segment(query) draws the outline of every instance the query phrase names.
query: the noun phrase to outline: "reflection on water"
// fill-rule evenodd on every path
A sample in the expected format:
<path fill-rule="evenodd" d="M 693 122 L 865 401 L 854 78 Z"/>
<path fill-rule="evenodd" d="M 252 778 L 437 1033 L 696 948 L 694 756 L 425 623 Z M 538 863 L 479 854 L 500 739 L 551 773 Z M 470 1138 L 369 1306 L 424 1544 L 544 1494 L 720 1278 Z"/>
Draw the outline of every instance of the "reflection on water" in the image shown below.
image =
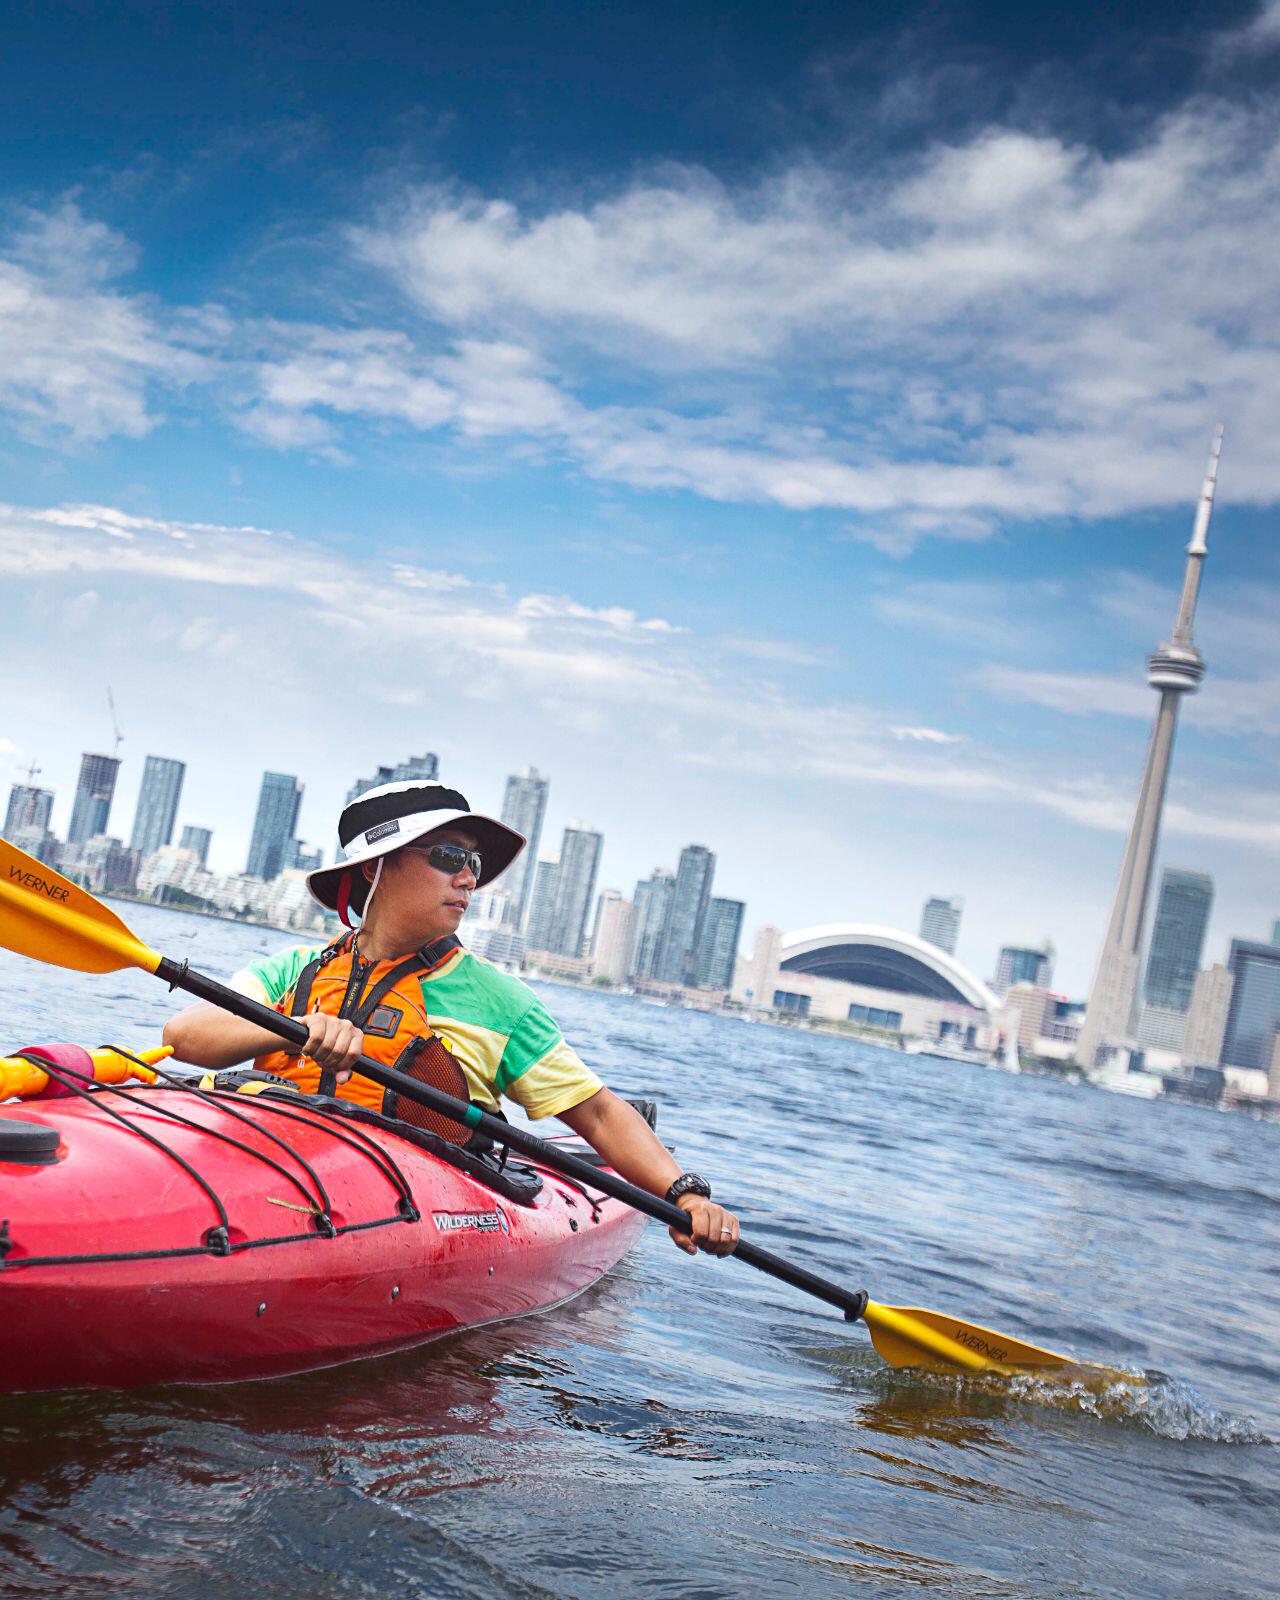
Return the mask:
<path fill-rule="evenodd" d="M 265 1384 L 0 1400 L 0 1591 L 7 1595 L 522 1596 L 881 1596 L 929 1590 L 948 1596 L 1270 1596 L 1280 1549 L 1276 1325 L 1280 1325 L 1280 1137 L 1274 1127 L 891 1054 L 869 1047 L 548 987 L 566 1030 L 619 1089 L 660 1098 L 662 1133 L 740 1209 L 755 1238 L 888 1301 L 944 1309 L 1146 1377 L 1103 1394 L 893 1372 L 835 1314 L 734 1263 L 686 1262 L 655 1228 L 615 1274 L 568 1308 L 381 1360 Z M 48 972 L 0 955 L 11 1046 L 57 1036 L 142 1044 L 154 1037 L 170 1001 L 152 980 Z M 130 907 L 143 938 L 223 974 L 279 942 L 272 934 Z"/>

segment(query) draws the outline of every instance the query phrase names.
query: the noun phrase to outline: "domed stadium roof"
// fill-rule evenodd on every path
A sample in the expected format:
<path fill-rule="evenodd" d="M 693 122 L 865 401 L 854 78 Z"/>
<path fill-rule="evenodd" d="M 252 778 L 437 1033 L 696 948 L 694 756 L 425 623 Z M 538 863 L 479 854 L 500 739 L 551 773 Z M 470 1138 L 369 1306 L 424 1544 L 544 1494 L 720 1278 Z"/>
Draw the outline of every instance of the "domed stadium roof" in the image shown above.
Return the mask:
<path fill-rule="evenodd" d="M 960 1004 L 989 1013 L 999 1008 L 1000 1001 L 991 989 L 944 951 L 919 937 L 894 929 L 870 924 L 843 923 L 810 927 L 784 936 L 779 951 L 780 970 L 859 984 L 904 995 L 923 997 Z"/>

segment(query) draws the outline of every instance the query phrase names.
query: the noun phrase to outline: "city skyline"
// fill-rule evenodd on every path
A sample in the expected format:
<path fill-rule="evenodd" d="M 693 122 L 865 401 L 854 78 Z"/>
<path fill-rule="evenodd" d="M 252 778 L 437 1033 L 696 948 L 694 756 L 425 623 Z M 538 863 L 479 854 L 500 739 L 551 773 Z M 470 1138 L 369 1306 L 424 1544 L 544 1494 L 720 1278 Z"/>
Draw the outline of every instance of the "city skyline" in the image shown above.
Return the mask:
<path fill-rule="evenodd" d="M 559 858 L 538 860 L 530 849 L 528 857 L 530 888 L 541 868 L 546 895 L 543 947 L 555 947 L 560 954 L 581 954 L 587 948 L 594 929 L 594 885 L 602 878 L 603 836 L 574 821 L 565 828 L 565 837 L 580 831 L 597 842 L 592 848 L 585 878 L 580 874 L 568 920 L 580 929 L 576 949 L 558 950 L 565 923 L 564 898 L 560 891 Z M 632 935 L 635 945 L 637 975 L 673 982 L 664 963 L 668 955 L 660 939 L 667 927 L 678 874 L 666 868 L 657 868 L 635 886 Z M 271 814 L 267 831 L 279 836 L 280 870 L 295 865 L 307 870 L 320 864 L 324 851 L 310 851 L 297 855 L 302 842 L 296 835 L 306 785 L 291 775 L 269 772 L 262 773 L 257 810 Z M 993 966 L 993 985 L 1000 993 L 1011 982 L 1030 981 L 1044 987 L 1054 988 L 1056 949 L 1051 941 L 1037 945 L 1001 945 Z M 348 790 L 348 800 L 374 784 L 420 777 L 427 781 L 439 781 L 438 758 L 429 753 L 394 764 L 381 764 L 369 779 L 358 779 Z M 711 899 L 710 883 L 715 870 L 715 855 L 699 845 L 688 845 L 681 851 L 681 863 L 691 854 L 709 859 L 709 868 L 700 885 L 707 890 L 703 912 L 712 904 L 734 907 L 739 951 L 747 930 L 762 925 L 767 919 L 748 918 L 746 901 Z M 11 785 L 7 823 L 16 809 L 32 810 L 45 828 L 51 827 L 54 793 L 35 783 L 18 781 Z M 167 773 L 166 783 L 180 793 L 186 767 L 181 761 L 148 755 L 132 828 L 136 834 L 147 793 L 146 772 Z M 934 895 L 925 902 L 921 923 L 936 918 L 941 932 L 950 934 L 960 922 L 964 901 Z M 544 811 L 551 780 L 535 767 L 507 775 L 504 804 L 512 800 L 512 785 L 526 785 L 532 775 L 538 809 Z M 206 866 L 212 830 L 184 822 L 182 848 L 194 851 L 202 867 Z M 696 945 L 683 956 L 682 971 L 702 976 L 707 944 L 699 935 Z M 113 759 L 85 754 L 81 762 L 81 789 L 86 773 L 98 773 L 101 763 Z M 1165 868 L 1161 892 L 1169 878 L 1209 878 L 1194 869 Z M 1235 930 L 1223 945 L 1249 941 L 1249 931 Z M 1146 1042 L 1169 1048 L 1158 1027 Z M 1199 926 L 1200 950 L 1204 951 L 1207 913 Z M 1272 920 L 1272 942 L 1280 932 L 1280 917 Z M 286 791 L 283 800 L 270 794 L 273 785 Z M 508 896 L 511 888 L 505 876 L 498 886 Z M 982 963 L 966 964 L 976 974 L 986 969 Z M 125 762 L 120 760 L 111 776 L 114 782 Z M 651 901 L 655 884 L 664 892 Z M 1145 957 L 1149 969 L 1155 941 Z M 1207 903 L 1214 901 L 1211 879 Z M 1265 934 L 1259 933 L 1255 942 L 1265 943 Z M 530 915 L 529 930 L 537 931 Z M 231 876 L 242 869 L 230 868 Z M 648 951 L 644 951 L 647 929 Z"/>

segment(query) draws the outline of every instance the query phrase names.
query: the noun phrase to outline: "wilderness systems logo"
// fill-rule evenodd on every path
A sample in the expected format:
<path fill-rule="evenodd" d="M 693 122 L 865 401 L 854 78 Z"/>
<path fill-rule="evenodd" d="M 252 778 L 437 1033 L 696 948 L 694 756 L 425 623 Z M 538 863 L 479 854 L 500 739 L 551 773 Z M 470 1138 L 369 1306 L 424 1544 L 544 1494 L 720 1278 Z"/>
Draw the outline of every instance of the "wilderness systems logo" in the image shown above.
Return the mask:
<path fill-rule="evenodd" d="M 1004 1363 L 1008 1358 L 1008 1351 L 991 1345 L 967 1329 L 957 1327 L 952 1336 L 954 1340 L 988 1359 Z"/>
<path fill-rule="evenodd" d="M 44 895 L 51 900 L 62 902 L 68 901 L 69 892 L 66 887 L 48 881 L 16 865 L 10 865 L 9 872 L 10 881 L 17 880 L 21 887 Z"/>
<path fill-rule="evenodd" d="M 438 1230 L 443 1233 L 471 1231 L 486 1233 L 496 1232 L 509 1233 L 509 1226 L 504 1213 L 499 1209 L 487 1212 L 460 1213 L 434 1212 L 433 1219 Z"/>

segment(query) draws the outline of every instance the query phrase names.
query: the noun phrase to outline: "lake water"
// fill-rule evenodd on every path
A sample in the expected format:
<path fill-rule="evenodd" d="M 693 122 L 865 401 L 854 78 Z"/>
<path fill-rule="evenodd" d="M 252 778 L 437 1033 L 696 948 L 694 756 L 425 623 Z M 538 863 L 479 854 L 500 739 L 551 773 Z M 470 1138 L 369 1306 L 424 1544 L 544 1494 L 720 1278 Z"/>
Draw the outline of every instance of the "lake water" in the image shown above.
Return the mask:
<path fill-rule="evenodd" d="M 9 1595 L 571 1597 L 903 1596 L 1276 1596 L 1280 1542 L 1280 1126 L 906 1056 L 855 1043 L 544 985 L 567 1034 L 616 1089 L 660 1100 L 660 1131 L 686 1164 L 709 1175 L 758 1241 L 890 1302 L 928 1306 L 1153 1378 L 1108 1401 L 893 1372 L 837 1314 L 732 1261 L 687 1260 L 655 1226 L 610 1278 L 562 1310 L 381 1360 L 265 1384 L 0 1399 L 0 1594 Z M 55 1038 L 142 1046 L 155 1040 L 174 997 L 141 973 L 95 978 L 43 969 L 0 952 L 8 1048 Z M 122 907 L 131 925 L 162 951 L 221 976 L 283 942 L 280 935 L 159 910 Z"/>

